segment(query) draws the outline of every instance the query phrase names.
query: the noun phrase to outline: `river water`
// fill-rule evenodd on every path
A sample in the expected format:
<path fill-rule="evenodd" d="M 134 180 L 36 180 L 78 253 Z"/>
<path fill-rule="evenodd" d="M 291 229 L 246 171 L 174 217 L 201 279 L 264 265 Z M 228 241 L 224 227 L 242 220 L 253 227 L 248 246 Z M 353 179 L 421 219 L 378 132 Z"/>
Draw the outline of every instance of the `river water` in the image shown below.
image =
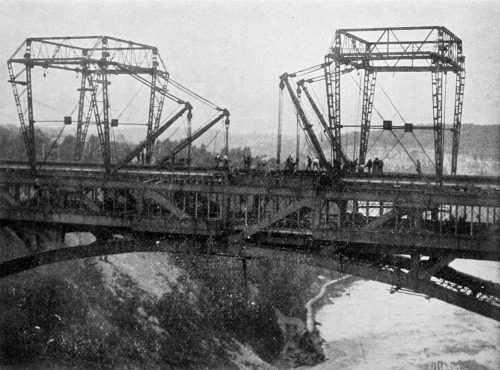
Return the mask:
<path fill-rule="evenodd" d="M 325 340 L 324 347 L 328 360 L 320 365 L 310 368 L 318 370 L 343 369 L 434 369 L 438 370 L 451 369 L 500 369 L 500 323 L 435 299 L 428 300 L 424 297 L 400 293 L 390 294 L 388 285 L 371 281 L 360 281 L 353 284 L 343 296 L 335 299 L 333 304 L 323 307 L 316 316 L 322 336 Z M 500 282 L 500 263 L 458 260 L 450 265 L 464 272 L 490 280 Z"/>

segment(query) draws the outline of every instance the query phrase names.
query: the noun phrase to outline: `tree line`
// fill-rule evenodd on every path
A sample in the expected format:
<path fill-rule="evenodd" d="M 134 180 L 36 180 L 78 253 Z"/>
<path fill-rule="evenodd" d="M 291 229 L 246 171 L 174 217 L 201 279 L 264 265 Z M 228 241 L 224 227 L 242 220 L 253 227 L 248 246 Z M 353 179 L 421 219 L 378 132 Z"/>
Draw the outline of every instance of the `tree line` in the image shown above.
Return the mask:
<path fill-rule="evenodd" d="M 35 146 L 37 161 L 74 161 L 76 139 L 75 135 L 67 135 L 56 140 L 56 135 L 35 128 Z M 4 160 L 14 160 L 27 161 L 27 154 L 23 136 L 18 127 L 12 125 L 0 126 L 0 158 Z M 192 145 L 190 153 L 192 167 L 215 167 L 215 157 L 218 153 L 221 156 L 225 155 L 224 149 L 218 152 L 210 152 L 205 144 L 198 146 Z M 83 151 L 81 161 L 88 163 L 103 163 L 102 152 L 98 136 L 93 134 L 88 136 Z M 136 145 L 126 141 L 114 141 L 110 142 L 112 162 L 116 162 L 125 157 Z M 154 149 L 153 162 L 170 154 L 180 142 L 168 139 L 162 140 L 157 140 Z M 243 157 L 253 155 L 249 146 L 244 147 L 230 148 L 228 155 L 232 165 L 242 169 L 244 165 Z M 187 162 L 188 152 L 187 148 L 176 155 L 176 162 L 182 164 Z"/>

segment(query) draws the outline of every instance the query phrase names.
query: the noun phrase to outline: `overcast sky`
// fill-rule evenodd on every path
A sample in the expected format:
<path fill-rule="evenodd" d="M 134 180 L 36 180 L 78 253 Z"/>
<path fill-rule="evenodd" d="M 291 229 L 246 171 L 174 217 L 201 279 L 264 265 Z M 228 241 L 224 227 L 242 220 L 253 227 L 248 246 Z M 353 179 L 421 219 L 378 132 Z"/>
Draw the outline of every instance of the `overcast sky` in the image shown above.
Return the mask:
<path fill-rule="evenodd" d="M 2 122 L 18 124 L 12 91 L 7 81 L 6 61 L 26 37 L 49 36 L 107 35 L 157 46 L 173 78 L 217 104 L 230 110 L 232 117 L 232 129 L 241 132 L 275 132 L 277 128 L 279 75 L 321 63 L 337 28 L 347 28 L 443 25 L 462 39 L 467 71 L 463 123 L 499 124 L 500 107 L 500 1 L 494 1 L 335 1 L 181 1 L 33 1 L 2 1 L 0 17 L 0 111 Z M 427 96 L 425 102 L 414 99 L 413 104 L 405 105 L 402 113 L 409 122 L 419 120 L 418 109 L 423 104 L 432 105 Z M 431 84 L 429 76 L 423 81 L 430 95 Z M 405 90 L 396 91 L 395 101 L 409 91 Z M 318 88 L 324 90 L 324 84 Z"/>

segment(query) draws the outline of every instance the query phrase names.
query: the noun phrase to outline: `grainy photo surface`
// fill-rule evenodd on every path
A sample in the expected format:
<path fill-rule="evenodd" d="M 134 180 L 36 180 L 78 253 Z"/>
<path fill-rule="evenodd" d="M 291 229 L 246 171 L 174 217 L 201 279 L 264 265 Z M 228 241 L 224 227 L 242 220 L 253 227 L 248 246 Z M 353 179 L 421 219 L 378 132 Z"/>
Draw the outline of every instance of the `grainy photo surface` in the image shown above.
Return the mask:
<path fill-rule="evenodd" d="M 500 3 L 493 1 L 269 1 L 7 0 L 0 7 L 0 369 L 22 369 L 376 369 L 500 369 Z"/>

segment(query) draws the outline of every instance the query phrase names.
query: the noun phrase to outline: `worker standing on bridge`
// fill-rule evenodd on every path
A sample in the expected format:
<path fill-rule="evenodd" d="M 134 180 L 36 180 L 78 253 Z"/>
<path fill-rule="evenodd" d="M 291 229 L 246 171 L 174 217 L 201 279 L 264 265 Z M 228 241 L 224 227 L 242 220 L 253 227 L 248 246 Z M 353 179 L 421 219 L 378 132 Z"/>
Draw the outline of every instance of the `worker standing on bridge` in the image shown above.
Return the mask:
<path fill-rule="evenodd" d="M 372 171 L 372 169 L 373 163 L 371 159 L 369 159 L 366 165 L 367 169 L 368 169 L 368 173 L 371 173 Z"/>
<path fill-rule="evenodd" d="M 351 170 L 354 174 L 355 173 L 358 171 L 358 160 L 357 158 L 352 162 L 352 166 Z"/>
<path fill-rule="evenodd" d="M 245 170 L 249 171 L 251 167 L 252 158 L 251 155 L 245 156 L 244 154 L 244 160 Z"/>
<path fill-rule="evenodd" d="M 312 160 L 310 156 L 308 156 L 307 159 L 306 166 L 307 164 L 306 169 L 306 171 L 310 171 L 312 170 L 311 165 L 312 167 Z"/>
<path fill-rule="evenodd" d="M 383 173 L 383 169 L 384 163 L 382 159 L 380 159 L 379 162 L 379 167 L 378 172 Z"/>
<path fill-rule="evenodd" d="M 292 171 L 292 166 L 293 160 L 291 155 L 289 155 L 286 160 L 285 167 L 285 169 L 283 170 L 287 171 L 285 172 Z"/>
<path fill-rule="evenodd" d="M 421 165 L 420 161 L 417 158 L 416 166 L 416 170 L 418 175 L 420 176 L 422 172 Z"/>
<path fill-rule="evenodd" d="M 319 171 L 319 161 L 317 157 L 315 157 L 313 161 L 313 172 L 316 168 L 317 171 Z"/>
<path fill-rule="evenodd" d="M 379 171 L 379 160 L 377 156 L 373 162 L 373 173 L 378 173 Z"/>
<path fill-rule="evenodd" d="M 216 166 L 217 170 L 219 168 L 220 160 L 221 162 L 220 156 L 218 153 L 215 158 Z"/>
<path fill-rule="evenodd" d="M 261 165 L 262 171 L 266 172 L 267 163 L 267 159 L 265 154 L 261 159 Z"/>
<path fill-rule="evenodd" d="M 229 161 L 228 156 L 226 153 L 224 156 L 223 162 L 224 160 L 223 167 L 225 171 L 229 170 Z"/>

